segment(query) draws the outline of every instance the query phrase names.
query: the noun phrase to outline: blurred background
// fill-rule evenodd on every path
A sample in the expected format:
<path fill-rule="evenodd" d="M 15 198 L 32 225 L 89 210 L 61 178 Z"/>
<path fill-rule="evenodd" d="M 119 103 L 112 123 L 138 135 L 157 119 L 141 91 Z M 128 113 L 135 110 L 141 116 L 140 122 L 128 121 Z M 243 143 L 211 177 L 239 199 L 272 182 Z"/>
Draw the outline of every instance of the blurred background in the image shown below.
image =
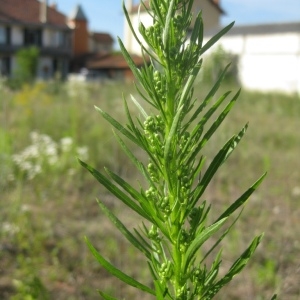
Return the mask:
<path fill-rule="evenodd" d="M 133 84 L 134 78 L 119 50 L 117 36 L 121 37 L 137 66 L 143 66 L 140 49 L 125 23 L 120 1 L 68 0 L 0 0 L 0 299 L 98 299 L 97 289 L 102 289 L 118 298 L 147 299 L 105 273 L 89 252 L 83 238 L 87 235 L 98 250 L 114 264 L 146 284 L 150 284 L 146 262 L 118 233 L 98 208 L 95 198 L 101 198 L 122 220 L 130 228 L 140 226 L 140 220 L 124 207 L 78 165 L 78 157 L 101 171 L 105 165 L 134 184 L 140 179 L 137 171 L 115 141 L 110 127 L 93 108 L 95 104 L 123 123 L 127 122 L 123 106 L 122 92 L 127 98 L 130 94 L 142 101 Z M 213 0 L 195 0 L 193 11 L 203 10 L 205 42 L 224 26 L 235 20 L 235 27 L 205 55 L 203 67 L 195 86 L 195 96 L 201 101 L 227 64 L 232 63 L 218 96 L 229 90 L 235 91 L 242 86 L 242 93 L 235 107 L 217 134 L 209 143 L 204 153 L 210 161 L 222 145 L 246 123 L 250 124 L 246 136 L 225 166 L 221 168 L 204 197 L 213 205 L 212 218 L 237 198 L 264 172 L 269 172 L 266 180 L 250 200 L 235 229 L 224 243 L 224 268 L 231 265 L 248 244 L 253 236 L 265 231 L 265 237 L 250 265 L 215 299 L 269 299 L 277 291 L 279 299 L 300 300 L 300 226 L 300 173 L 299 168 L 300 128 L 300 2 L 296 0 L 259 1 Z M 125 1 L 132 24 L 137 29 L 139 18 L 147 27 L 152 22 L 137 1 Z M 144 153 L 130 145 L 135 153 L 144 161 Z M 136 114 L 135 107 L 129 105 L 132 112 Z"/>

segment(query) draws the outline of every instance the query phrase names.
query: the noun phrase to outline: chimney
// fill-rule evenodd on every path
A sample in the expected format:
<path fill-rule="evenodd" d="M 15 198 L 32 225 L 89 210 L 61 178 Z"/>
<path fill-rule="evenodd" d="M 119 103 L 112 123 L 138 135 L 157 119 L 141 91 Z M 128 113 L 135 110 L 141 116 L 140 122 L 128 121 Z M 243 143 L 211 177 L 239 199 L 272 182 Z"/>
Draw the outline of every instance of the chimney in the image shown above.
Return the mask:
<path fill-rule="evenodd" d="M 57 3 L 55 0 L 50 6 L 52 9 L 57 10 Z"/>
<path fill-rule="evenodd" d="M 126 3 L 126 8 L 129 13 L 132 12 L 133 2 L 133 0 L 127 0 Z"/>
<path fill-rule="evenodd" d="M 48 1 L 46 0 L 41 0 L 40 7 L 40 21 L 43 23 L 47 23 L 48 19 L 47 21 L 47 9 Z"/>

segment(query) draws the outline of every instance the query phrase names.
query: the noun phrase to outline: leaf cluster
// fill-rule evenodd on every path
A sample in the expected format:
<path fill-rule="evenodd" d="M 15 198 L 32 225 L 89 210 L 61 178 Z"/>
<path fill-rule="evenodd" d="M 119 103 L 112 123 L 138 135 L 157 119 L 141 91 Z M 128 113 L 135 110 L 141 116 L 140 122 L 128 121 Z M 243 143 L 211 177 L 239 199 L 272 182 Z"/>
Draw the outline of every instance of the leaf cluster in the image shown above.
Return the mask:
<path fill-rule="evenodd" d="M 142 2 L 143 7 L 153 19 L 153 25 L 147 28 L 140 22 L 138 35 L 133 28 L 129 15 L 124 4 L 124 12 L 130 27 L 141 48 L 145 62 L 144 66 L 140 69 L 136 67 L 130 55 L 119 39 L 121 51 L 137 80 L 136 88 L 140 96 L 151 108 L 149 112 L 131 95 L 132 100 L 141 112 L 141 118 L 134 119 L 129 110 L 127 100 L 124 98 L 124 106 L 127 117 L 127 124 L 123 125 L 98 107 L 100 114 L 115 128 L 115 137 L 147 182 L 147 188 L 136 189 L 123 178 L 108 169 L 102 173 L 83 162 L 80 163 L 105 187 L 117 198 L 145 220 L 141 227 L 130 232 L 117 216 L 98 199 L 99 206 L 104 213 L 131 244 L 145 256 L 153 279 L 153 287 L 148 287 L 113 266 L 87 241 L 89 247 L 99 263 L 113 275 L 126 283 L 154 296 L 158 299 L 212 299 L 224 285 L 243 269 L 261 241 L 262 235 L 255 237 L 246 250 L 242 253 L 223 277 L 219 278 L 219 271 L 222 260 L 222 250 L 219 250 L 210 267 L 207 267 L 206 258 L 217 248 L 239 218 L 240 213 L 232 220 L 231 215 L 241 208 L 263 180 L 265 173 L 243 194 L 237 199 L 212 223 L 207 222 L 211 207 L 203 198 L 203 194 L 218 170 L 236 148 L 247 130 L 247 123 L 237 134 L 233 135 L 217 153 L 212 161 L 207 164 L 202 150 L 225 119 L 238 98 L 240 91 L 231 96 L 231 92 L 226 92 L 213 101 L 229 66 L 227 66 L 201 102 L 195 98 L 193 86 L 202 65 L 202 55 L 224 35 L 234 24 L 228 25 L 205 44 L 203 44 L 203 23 L 200 11 L 192 25 L 192 16 L 193 0 L 150 0 L 150 8 Z M 125 143 L 124 137 L 132 141 L 147 154 L 149 162 L 145 164 L 138 159 Z M 209 239 L 215 240 L 210 249 L 204 253 L 202 246 Z M 99 293 L 105 299 L 115 299 L 103 292 Z"/>

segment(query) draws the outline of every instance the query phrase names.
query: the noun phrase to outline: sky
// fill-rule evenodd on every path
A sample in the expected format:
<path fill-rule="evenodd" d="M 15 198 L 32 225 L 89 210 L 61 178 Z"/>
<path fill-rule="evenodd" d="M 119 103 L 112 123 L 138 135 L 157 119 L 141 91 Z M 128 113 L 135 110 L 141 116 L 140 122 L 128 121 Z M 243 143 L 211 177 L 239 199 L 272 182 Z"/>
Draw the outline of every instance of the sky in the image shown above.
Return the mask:
<path fill-rule="evenodd" d="M 237 25 L 270 23 L 287 22 L 300 22 L 300 0 L 220 0 L 221 6 L 226 12 L 226 16 L 223 16 L 221 20 L 222 25 L 226 25 L 235 20 L 236 24 Z M 77 4 L 81 4 L 82 7 L 89 21 L 89 28 L 91 31 L 104 32 L 110 33 L 116 41 L 117 36 L 123 38 L 124 19 L 122 9 L 122 0 L 55 0 L 57 1 L 47 0 L 50 4 L 56 1 L 59 11 L 67 15 L 69 15 Z M 115 48 L 117 48 L 117 41 L 115 44 Z"/>

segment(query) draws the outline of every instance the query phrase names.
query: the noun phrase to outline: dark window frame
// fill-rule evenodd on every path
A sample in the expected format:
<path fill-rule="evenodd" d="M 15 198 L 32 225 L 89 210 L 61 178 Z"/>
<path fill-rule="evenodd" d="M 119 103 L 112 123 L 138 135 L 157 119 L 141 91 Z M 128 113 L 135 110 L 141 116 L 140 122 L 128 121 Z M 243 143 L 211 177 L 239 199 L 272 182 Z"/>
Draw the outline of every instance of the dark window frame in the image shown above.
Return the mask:
<path fill-rule="evenodd" d="M 24 30 L 23 41 L 24 46 L 35 46 L 42 47 L 42 29 L 25 28 Z"/>

